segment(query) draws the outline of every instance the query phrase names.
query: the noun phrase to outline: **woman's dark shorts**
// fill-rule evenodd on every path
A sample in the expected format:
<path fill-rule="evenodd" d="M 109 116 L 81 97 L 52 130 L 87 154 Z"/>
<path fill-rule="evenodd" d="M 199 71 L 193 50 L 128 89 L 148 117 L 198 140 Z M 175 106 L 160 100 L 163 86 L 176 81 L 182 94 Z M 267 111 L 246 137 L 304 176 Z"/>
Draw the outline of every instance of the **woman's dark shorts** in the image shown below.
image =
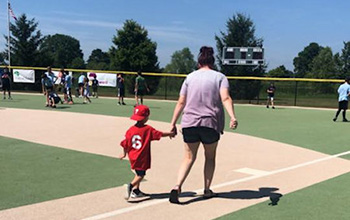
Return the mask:
<path fill-rule="evenodd" d="M 146 175 L 146 171 L 144 170 L 135 170 L 137 176 L 138 176 L 142 177 Z"/>
<path fill-rule="evenodd" d="M 339 107 L 337 108 L 345 110 L 348 109 L 348 101 L 340 101 L 339 103 Z"/>
<path fill-rule="evenodd" d="M 212 128 L 204 127 L 191 127 L 187 128 L 184 128 L 182 129 L 183 137 L 185 143 L 190 143 L 201 142 L 204 144 L 211 144 L 216 142 L 219 141 L 220 137 L 220 135 L 217 131 Z"/>

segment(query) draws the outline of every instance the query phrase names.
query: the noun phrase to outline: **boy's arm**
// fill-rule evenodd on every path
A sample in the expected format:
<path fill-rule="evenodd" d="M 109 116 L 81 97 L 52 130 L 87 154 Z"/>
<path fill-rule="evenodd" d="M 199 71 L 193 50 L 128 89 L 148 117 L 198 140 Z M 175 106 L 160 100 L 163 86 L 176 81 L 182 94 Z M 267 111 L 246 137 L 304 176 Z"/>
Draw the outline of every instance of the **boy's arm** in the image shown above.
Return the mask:
<path fill-rule="evenodd" d="M 175 131 L 174 130 L 170 132 L 162 132 L 162 137 L 168 137 L 172 138 L 175 137 Z"/>
<path fill-rule="evenodd" d="M 127 148 L 123 148 L 123 152 L 124 153 L 120 154 L 119 159 L 121 160 L 126 157 L 127 152 L 126 149 Z"/>

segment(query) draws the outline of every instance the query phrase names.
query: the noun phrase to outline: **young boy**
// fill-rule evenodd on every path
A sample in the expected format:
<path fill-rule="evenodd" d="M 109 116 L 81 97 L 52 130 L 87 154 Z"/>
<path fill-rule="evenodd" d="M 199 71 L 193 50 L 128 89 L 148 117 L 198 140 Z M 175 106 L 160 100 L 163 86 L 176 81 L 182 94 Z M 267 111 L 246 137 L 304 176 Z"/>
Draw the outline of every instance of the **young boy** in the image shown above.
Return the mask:
<path fill-rule="evenodd" d="M 118 100 L 118 105 L 127 105 L 124 103 L 125 89 L 123 74 L 121 73 L 119 73 L 117 77 L 117 82 L 118 92 L 118 96 L 119 102 Z"/>
<path fill-rule="evenodd" d="M 52 91 L 51 91 L 48 97 L 49 97 L 49 106 L 53 108 L 56 108 L 56 103 L 57 105 L 60 101 L 62 105 L 62 103 L 63 103 L 61 99 L 56 92 Z"/>
<path fill-rule="evenodd" d="M 6 99 L 6 90 L 8 93 L 8 99 L 12 100 L 11 94 L 11 90 L 10 87 L 11 89 L 10 83 L 11 85 L 10 81 L 9 70 L 7 67 L 5 67 L 3 73 L 1 77 L 3 93 L 3 99 Z"/>
<path fill-rule="evenodd" d="M 139 105 L 134 109 L 134 113 L 131 117 L 131 119 L 137 121 L 135 125 L 129 128 L 125 135 L 125 139 L 119 144 L 123 147 L 123 153 L 118 157 L 121 159 L 125 158 L 127 153 L 128 155 L 132 170 L 135 170 L 135 176 L 133 180 L 129 184 L 125 184 L 126 192 L 125 199 L 128 200 L 130 196 L 132 198 L 137 198 L 145 196 L 146 194 L 140 191 L 140 184 L 142 180 L 146 174 L 146 170 L 150 169 L 151 155 L 150 146 L 151 148 L 151 141 L 156 140 L 160 140 L 161 137 L 174 137 L 176 133 L 172 132 L 162 132 L 157 130 L 150 126 L 145 124 L 148 120 L 150 113 L 150 111 L 148 107 L 144 105 Z"/>
<path fill-rule="evenodd" d="M 267 95 L 268 93 L 267 99 L 266 108 L 269 108 L 269 103 L 271 103 L 272 107 L 272 109 L 275 109 L 274 102 L 274 95 L 276 88 L 273 83 L 271 83 L 267 90 Z"/>
<path fill-rule="evenodd" d="M 89 79 L 86 77 L 85 76 L 84 83 L 84 92 L 83 90 L 84 99 L 83 104 L 85 104 L 89 102 L 90 104 L 91 102 L 91 101 L 89 97 L 90 95 L 90 90 Z"/>
<path fill-rule="evenodd" d="M 145 95 L 146 91 L 148 92 L 150 91 L 148 87 L 145 79 L 142 75 L 142 72 L 140 71 L 138 71 L 137 74 L 138 75 L 135 80 L 135 98 L 136 102 L 135 106 L 139 105 L 139 104 L 143 105 L 143 96 Z"/>
<path fill-rule="evenodd" d="M 98 98 L 98 91 L 99 81 L 97 80 L 97 76 L 95 75 L 93 80 L 92 81 L 93 96 L 93 97 Z"/>

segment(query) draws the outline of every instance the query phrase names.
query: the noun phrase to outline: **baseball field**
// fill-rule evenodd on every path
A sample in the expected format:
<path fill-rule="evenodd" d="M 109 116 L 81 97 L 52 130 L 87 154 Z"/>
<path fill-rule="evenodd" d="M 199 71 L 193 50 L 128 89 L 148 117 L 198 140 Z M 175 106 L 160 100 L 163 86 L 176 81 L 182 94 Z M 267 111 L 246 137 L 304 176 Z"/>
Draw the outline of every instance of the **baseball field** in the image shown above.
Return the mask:
<path fill-rule="evenodd" d="M 126 106 L 117 106 L 117 99 L 109 98 L 93 99 L 91 104 L 83 104 L 81 99 L 77 99 L 74 105 L 58 105 L 56 109 L 45 108 L 44 95 L 24 94 L 13 94 L 13 100 L 0 100 L 0 219 L 217 219 L 350 219 L 348 208 L 350 201 L 350 148 L 349 139 L 350 123 L 332 122 L 336 109 L 314 109 L 283 107 L 278 107 L 278 99 L 276 109 L 267 109 L 263 106 L 243 105 L 234 105 L 239 124 L 238 129 L 233 131 L 227 128 L 220 141 L 217 154 L 217 165 L 212 188 L 219 195 L 210 199 L 202 199 L 203 178 L 203 148 L 199 152 L 197 160 L 183 188 L 184 192 L 180 198 L 181 204 L 175 205 L 168 202 L 169 191 L 175 183 L 183 152 L 182 133 L 172 140 L 165 138 L 152 143 L 152 166 L 140 188 L 151 196 L 125 202 L 123 184 L 128 183 L 133 177 L 128 161 L 117 159 L 122 150 L 119 144 L 126 130 L 134 123 L 129 118 L 132 113 L 134 101 L 129 99 Z M 166 131 L 170 129 L 169 123 L 176 103 L 168 101 L 145 100 L 145 104 L 150 107 L 151 113 L 149 124 L 157 129 Z"/>

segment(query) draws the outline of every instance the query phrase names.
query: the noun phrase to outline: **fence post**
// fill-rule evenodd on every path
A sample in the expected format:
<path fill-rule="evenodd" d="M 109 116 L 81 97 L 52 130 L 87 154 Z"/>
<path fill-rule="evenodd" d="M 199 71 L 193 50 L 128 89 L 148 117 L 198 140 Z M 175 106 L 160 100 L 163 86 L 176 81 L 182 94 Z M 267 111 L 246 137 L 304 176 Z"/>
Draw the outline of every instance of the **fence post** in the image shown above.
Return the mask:
<path fill-rule="evenodd" d="M 165 76 L 165 100 L 167 100 L 167 76 Z"/>
<path fill-rule="evenodd" d="M 296 106 L 297 102 L 297 95 L 298 85 L 298 81 L 296 81 L 295 86 L 295 93 L 294 102 L 294 106 Z"/>

